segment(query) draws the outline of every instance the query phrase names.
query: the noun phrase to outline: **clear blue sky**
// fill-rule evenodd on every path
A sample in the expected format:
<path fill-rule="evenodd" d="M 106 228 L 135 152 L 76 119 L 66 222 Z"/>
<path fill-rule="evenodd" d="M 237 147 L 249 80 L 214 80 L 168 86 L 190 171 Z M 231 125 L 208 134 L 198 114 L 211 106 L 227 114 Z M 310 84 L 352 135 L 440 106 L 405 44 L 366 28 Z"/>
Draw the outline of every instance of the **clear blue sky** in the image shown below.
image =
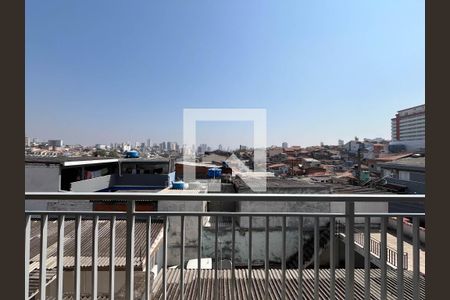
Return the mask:
<path fill-rule="evenodd" d="M 425 39 L 424 0 L 260 1 L 149 1 L 26 0 L 26 135 L 46 139 L 59 137 L 67 143 L 93 144 L 125 141 L 164 140 L 182 141 L 182 108 L 266 108 L 268 120 L 268 144 L 280 144 L 284 141 L 302 146 L 318 144 L 322 141 L 328 144 L 337 144 L 338 139 L 390 137 L 390 120 L 397 110 L 424 103 L 425 92 Z M 251 126 L 221 124 L 200 129 L 205 138 L 201 142 L 211 143 L 216 131 L 236 133 L 223 135 L 222 145 L 235 145 L 241 136 L 251 136 Z"/>

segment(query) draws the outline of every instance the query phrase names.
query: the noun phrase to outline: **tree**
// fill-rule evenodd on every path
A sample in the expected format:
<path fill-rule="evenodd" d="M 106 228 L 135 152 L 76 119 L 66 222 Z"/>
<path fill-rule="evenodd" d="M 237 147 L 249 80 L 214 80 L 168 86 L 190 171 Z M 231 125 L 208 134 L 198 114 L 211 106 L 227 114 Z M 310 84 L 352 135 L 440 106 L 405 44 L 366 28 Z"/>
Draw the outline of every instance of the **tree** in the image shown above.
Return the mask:
<path fill-rule="evenodd" d="M 109 152 L 109 157 L 116 158 L 120 158 L 120 154 L 116 151 L 118 150 L 113 150 Z"/>
<path fill-rule="evenodd" d="M 94 156 L 99 157 L 105 157 L 109 156 L 106 154 L 108 154 L 106 150 L 100 149 L 98 149 L 94 154 Z"/>

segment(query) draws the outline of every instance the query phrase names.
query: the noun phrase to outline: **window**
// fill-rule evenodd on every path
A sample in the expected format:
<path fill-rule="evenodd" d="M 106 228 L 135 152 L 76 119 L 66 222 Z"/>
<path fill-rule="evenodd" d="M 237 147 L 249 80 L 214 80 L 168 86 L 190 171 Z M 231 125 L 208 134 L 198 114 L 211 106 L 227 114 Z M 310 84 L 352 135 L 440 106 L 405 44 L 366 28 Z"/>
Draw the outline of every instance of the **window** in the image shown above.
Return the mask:
<path fill-rule="evenodd" d="M 410 179 L 410 173 L 407 171 L 399 171 L 399 179 L 402 180 L 409 181 Z"/>
<path fill-rule="evenodd" d="M 392 177 L 393 175 L 391 170 L 383 169 L 383 176 L 386 177 Z"/>

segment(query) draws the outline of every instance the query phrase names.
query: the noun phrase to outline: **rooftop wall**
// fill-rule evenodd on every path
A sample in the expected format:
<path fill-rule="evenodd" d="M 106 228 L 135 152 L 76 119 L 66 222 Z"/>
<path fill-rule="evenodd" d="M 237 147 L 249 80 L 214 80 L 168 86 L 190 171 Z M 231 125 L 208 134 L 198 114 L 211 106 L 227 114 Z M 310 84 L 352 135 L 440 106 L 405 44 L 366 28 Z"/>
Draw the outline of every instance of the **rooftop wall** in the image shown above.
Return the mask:
<path fill-rule="evenodd" d="M 71 191 L 76 192 L 94 192 L 108 188 L 114 185 L 115 185 L 116 179 L 116 175 L 108 175 L 104 176 L 100 176 L 95 178 L 89 179 L 73 182 L 71 184 Z"/>
<path fill-rule="evenodd" d="M 94 192 L 107 189 L 116 186 L 143 186 L 166 187 L 174 180 L 174 172 L 173 173 L 161 175 L 157 174 L 123 174 L 122 176 L 118 176 L 117 174 L 101 176 L 95 178 L 78 181 L 71 183 L 71 191 L 78 192 Z"/>
<path fill-rule="evenodd" d="M 44 164 L 25 164 L 25 192 L 58 192 L 60 179 L 59 178 L 59 165 L 53 164 L 46 165 Z M 48 203 L 55 201 L 41 200 L 35 200 L 31 201 L 25 201 L 25 210 L 46 210 Z"/>
<path fill-rule="evenodd" d="M 408 190 L 408 193 L 415 194 L 413 193 L 421 194 L 425 194 L 425 183 L 418 182 L 412 181 L 408 181 L 397 179 L 391 177 L 387 177 L 386 179 L 388 183 L 398 184 L 406 186 Z"/>

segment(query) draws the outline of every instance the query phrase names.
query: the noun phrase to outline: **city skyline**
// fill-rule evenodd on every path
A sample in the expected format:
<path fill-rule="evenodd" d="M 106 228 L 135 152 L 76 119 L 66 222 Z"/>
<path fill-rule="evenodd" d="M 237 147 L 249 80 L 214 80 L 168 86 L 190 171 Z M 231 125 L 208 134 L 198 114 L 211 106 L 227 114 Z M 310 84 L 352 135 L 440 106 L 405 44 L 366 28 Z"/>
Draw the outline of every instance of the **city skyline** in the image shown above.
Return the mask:
<path fill-rule="evenodd" d="M 390 138 L 390 120 L 399 109 L 424 103 L 424 1 L 386 1 L 371 3 L 357 1 L 314 3 L 300 3 L 293 1 L 280 4 L 248 2 L 178 4 L 148 3 L 91 2 L 61 3 L 52 1 L 30 2 L 26 6 L 26 135 L 50 139 L 61 138 L 69 144 L 92 144 L 125 141 L 168 140 L 182 142 L 182 116 L 184 108 L 265 108 L 267 112 L 268 145 L 286 143 L 303 146 L 337 143 L 337 139 L 350 140 L 355 136 L 373 138 L 377 137 Z M 236 134 L 223 134 L 221 145 L 235 144 Z M 214 132 L 205 129 L 205 135 L 214 136 Z M 221 132 L 225 133 L 229 126 L 223 124 Z M 203 139 L 200 143 L 217 144 Z"/>

